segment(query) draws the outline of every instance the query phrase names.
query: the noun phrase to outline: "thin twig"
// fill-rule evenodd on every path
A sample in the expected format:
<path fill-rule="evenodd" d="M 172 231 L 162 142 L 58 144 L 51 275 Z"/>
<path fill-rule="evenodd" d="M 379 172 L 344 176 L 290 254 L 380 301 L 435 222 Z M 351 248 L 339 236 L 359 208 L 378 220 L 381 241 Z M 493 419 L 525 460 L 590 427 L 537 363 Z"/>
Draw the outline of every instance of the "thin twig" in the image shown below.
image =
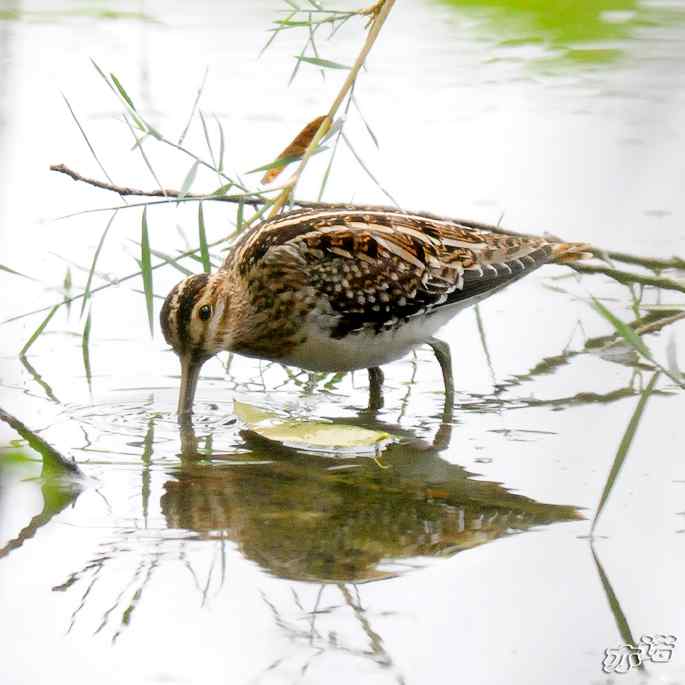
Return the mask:
<path fill-rule="evenodd" d="M 584 274 L 598 274 L 605 275 L 625 285 L 636 283 L 685 293 L 685 282 L 676 280 L 666 277 L 644 275 L 603 266 L 588 265 L 575 263 L 570 263 L 568 266 L 578 272 Z"/>
<path fill-rule="evenodd" d="M 75 181 L 79 181 L 104 190 L 114 192 L 121 196 L 160 197 L 180 197 L 182 193 L 178 190 L 161 188 L 157 190 L 145 190 L 124 186 L 115 185 L 84 176 L 62 164 L 50 165 L 50 170 L 64 174 L 70 177 Z M 213 195 L 190 193 L 183 193 L 184 198 L 203 200 L 212 200 L 253 205 L 264 205 L 265 199 L 258 194 L 220 195 Z"/>

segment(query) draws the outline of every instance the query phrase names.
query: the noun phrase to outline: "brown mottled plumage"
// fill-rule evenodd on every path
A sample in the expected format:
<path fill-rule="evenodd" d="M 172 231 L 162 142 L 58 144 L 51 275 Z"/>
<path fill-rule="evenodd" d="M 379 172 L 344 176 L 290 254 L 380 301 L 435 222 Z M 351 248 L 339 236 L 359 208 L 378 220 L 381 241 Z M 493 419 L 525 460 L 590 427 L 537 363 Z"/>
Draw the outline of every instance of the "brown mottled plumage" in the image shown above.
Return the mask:
<path fill-rule="evenodd" d="M 431 336 L 461 309 L 479 301 L 549 262 L 571 261 L 588 256 L 585 245 L 494 232 L 473 224 L 385 208 L 341 206 L 323 210 L 301 209 L 267 220 L 242 236 L 216 274 L 193 276 L 178 284 L 167 297 L 160 316 L 165 338 L 181 358 L 183 371 L 179 413 L 191 412 L 195 386 L 202 363 L 222 349 L 319 371 L 344 371 L 363 368 L 373 369 L 375 379 L 381 378 L 378 366 L 398 358 L 421 343 L 431 344 L 440 363 L 448 392 L 452 391 L 449 347 Z"/>

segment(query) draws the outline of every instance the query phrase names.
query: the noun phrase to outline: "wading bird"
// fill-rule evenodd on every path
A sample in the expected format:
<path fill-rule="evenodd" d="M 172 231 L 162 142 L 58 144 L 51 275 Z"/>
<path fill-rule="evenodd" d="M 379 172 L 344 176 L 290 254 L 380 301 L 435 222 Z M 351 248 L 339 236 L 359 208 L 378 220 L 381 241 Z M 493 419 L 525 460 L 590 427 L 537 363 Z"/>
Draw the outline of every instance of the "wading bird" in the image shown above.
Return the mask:
<path fill-rule="evenodd" d="M 178 410 L 180 416 L 190 414 L 202 363 L 223 350 L 315 371 L 346 371 L 368 368 L 372 388 L 380 388 L 383 377 L 379 367 L 402 357 L 418 345 L 430 344 L 440 365 L 448 401 L 453 402 L 453 384 L 449 346 L 432 336 L 459 311 L 480 301 L 549 262 L 567 262 L 590 256 L 587 245 L 489 231 L 475 224 L 386 208 L 341 205 L 323 209 L 299 209 L 267 220 L 241 236 L 217 273 L 194 275 L 174 286 L 161 309 L 161 325 L 165 338 L 180 358 L 182 371 Z"/>

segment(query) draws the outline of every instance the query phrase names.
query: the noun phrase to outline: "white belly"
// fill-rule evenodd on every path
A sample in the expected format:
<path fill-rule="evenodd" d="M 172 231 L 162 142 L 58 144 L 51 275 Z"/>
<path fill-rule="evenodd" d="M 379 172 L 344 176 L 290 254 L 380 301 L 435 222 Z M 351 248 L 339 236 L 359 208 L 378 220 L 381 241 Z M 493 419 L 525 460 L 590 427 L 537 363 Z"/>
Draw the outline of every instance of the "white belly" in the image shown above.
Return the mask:
<path fill-rule="evenodd" d="M 431 314 L 414 318 L 398 328 L 378 333 L 366 331 L 348 335 L 341 339 L 333 339 L 314 317 L 309 321 L 307 341 L 293 350 L 286 356 L 277 360 L 283 363 L 314 371 L 347 371 L 380 366 L 396 360 L 404 356 L 417 346 L 425 342 L 461 308 L 449 308 Z"/>

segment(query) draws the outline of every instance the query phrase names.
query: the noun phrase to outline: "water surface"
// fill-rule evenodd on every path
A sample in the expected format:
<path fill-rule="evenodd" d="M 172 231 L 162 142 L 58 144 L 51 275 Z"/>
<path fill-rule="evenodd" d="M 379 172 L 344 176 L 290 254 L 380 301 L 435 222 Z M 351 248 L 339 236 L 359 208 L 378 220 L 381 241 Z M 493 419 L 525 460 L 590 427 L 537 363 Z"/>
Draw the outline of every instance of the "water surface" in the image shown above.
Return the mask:
<path fill-rule="evenodd" d="M 439 369 L 428 349 L 386 368 L 385 404 L 370 412 L 366 375 L 313 376 L 252 360 L 220 358 L 204 366 L 194 429 L 180 431 L 173 414 L 178 383 L 178 363 L 157 332 L 150 338 L 139 277 L 94 296 L 88 362 L 84 364 L 78 302 L 59 310 L 23 362 L 16 354 L 45 315 L 21 319 L 0 328 L 0 404 L 84 470 L 82 480 L 53 473 L 19 433 L 0 422 L 0 633 L 2 682 L 273 683 L 541 683 L 685 682 L 685 646 L 676 647 L 671 661 L 618 677 L 601 673 L 604 650 L 645 634 L 671 633 L 685 640 L 682 581 L 685 566 L 682 392 L 662 376 L 647 403 L 627 461 L 590 546 L 588 530 L 616 451 L 651 374 L 629 351 L 597 355 L 611 328 L 586 302 L 592 293 L 627 321 L 636 296 L 644 307 L 683 307 L 683 294 L 664 290 L 634 291 L 598 275 L 580 278 L 561 267 L 548 267 L 453 321 L 442 331 L 454 354 L 458 406 L 445 414 Z M 685 95 L 685 4 L 628 0 L 548 2 L 416 0 L 398 3 L 357 87 L 358 104 L 380 143 L 378 151 L 356 114 L 349 121 L 349 138 L 382 184 L 405 208 L 424 209 L 660 258 L 685 254 Z M 200 108 L 223 122 L 229 167 L 243 173 L 270 160 L 303 124 L 325 111 L 341 82 L 341 74 L 305 68 L 286 86 L 305 36 L 284 34 L 257 60 L 278 2 L 63 3 L 1 1 L 0 18 L 0 263 L 38 279 L 32 282 L 0 271 L 3 319 L 62 301 L 66 268 L 71 269 L 72 294 L 81 292 L 108 213 L 53 219 L 82 209 L 115 206 L 119 199 L 47 171 L 62 161 L 90 176 L 102 176 L 60 96 L 64 91 L 114 182 L 150 189 L 156 185 L 119 118 L 118 105 L 90 64 L 89 57 L 120 78 L 145 116 L 176 140 L 185 125 L 206 66 L 210 69 Z M 234 415 L 233 398 L 299 421 L 329 421 L 388 432 L 394 439 L 371 455 L 297 450 L 262 438 Z M 128 208 L 117 214 L 100 257 L 94 286 L 138 271 L 141 210 Z M 148 216 L 152 248 L 170 255 L 197 241 L 197 206 L 151 207 Z M 340 149 L 324 200 L 388 202 L 346 149 Z M 192 162 L 154 144 L 148 149 L 163 186 L 180 188 Z M 362 35 L 352 23 L 320 46 L 324 58 L 350 64 Z M 204 203 L 208 237 L 215 241 L 233 231 L 235 209 Z M 681 321 L 644 339 L 662 361 L 672 335 L 683 367 L 685 328 Z M 315 197 L 327 161 L 316 157 L 301 187 L 302 196 Z M 154 290 L 162 298 L 182 275 L 169 267 L 155 271 Z M 188 134 L 188 145 L 207 154 L 197 120 Z M 195 188 L 214 189 L 217 178 L 199 173 Z"/>

